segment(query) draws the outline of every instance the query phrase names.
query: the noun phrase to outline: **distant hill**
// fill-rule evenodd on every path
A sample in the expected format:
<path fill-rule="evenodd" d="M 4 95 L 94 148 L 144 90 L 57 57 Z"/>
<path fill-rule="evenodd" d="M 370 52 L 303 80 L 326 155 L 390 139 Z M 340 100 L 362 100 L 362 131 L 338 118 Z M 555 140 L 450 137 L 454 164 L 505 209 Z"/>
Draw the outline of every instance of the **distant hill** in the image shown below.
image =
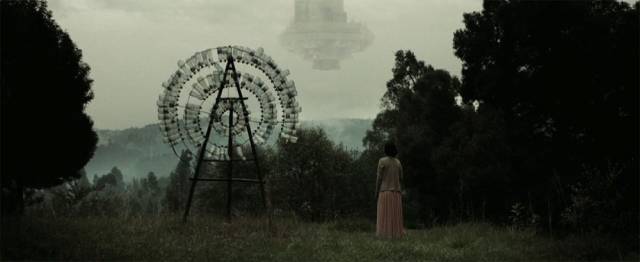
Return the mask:
<path fill-rule="evenodd" d="M 98 146 L 92 160 L 86 165 L 85 169 L 90 176 L 107 174 L 115 165 L 119 168 L 127 179 L 146 176 L 147 172 L 153 172 L 159 176 L 168 176 L 175 167 L 178 159 L 169 146 L 163 143 L 161 134 L 157 124 L 152 124 L 139 128 L 130 128 L 122 130 L 96 130 L 99 138 Z M 301 125 L 303 128 L 318 127 L 324 129 L 330 139 L 337 144 L 341 144 L 349 149 L 362 150 L 362 140 L 372 123 L 371 119 L 333 119 L 325 120 L 302 121 Z"/>

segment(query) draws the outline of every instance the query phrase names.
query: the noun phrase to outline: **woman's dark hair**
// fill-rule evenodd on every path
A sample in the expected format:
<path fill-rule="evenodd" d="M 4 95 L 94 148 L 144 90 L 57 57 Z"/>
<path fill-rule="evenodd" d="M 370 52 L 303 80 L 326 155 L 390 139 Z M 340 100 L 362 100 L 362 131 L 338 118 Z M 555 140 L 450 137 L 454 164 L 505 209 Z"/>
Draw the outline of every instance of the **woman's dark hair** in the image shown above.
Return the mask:
<path fill-rule="evenodd" d="M 392 142 L 387 142 L 384 146 L 384 151 L 386 156 L 395 157 L 396 157 L 398 153 L 395 144 Z"/>

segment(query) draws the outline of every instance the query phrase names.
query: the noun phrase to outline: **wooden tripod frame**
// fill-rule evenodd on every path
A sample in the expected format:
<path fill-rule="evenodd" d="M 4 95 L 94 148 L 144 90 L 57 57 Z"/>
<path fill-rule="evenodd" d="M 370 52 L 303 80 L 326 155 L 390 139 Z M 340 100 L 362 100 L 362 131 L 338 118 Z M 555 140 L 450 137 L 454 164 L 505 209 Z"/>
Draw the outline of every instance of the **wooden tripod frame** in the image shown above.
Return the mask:
<path fill-rule="evenodd" d="M 228 56 L 226 66 L 221 84 L 218 90 L 216 99 L 209 116 L 209 123 L 205 134 L 204 139 L 198 154 L 194 177 L 189 179 L 193 182 L 190 188 L 185 210 L 182 221 L 186 222 L 191 206 L 196 185 L 198 181 L 227 182 L 227 199 L 226 216 L 227 222 L 231 222 L 232 182 L 256 183 L 259 184 L 264 207 L 267 207 L 265 195 L 264 181 L 262 177 L 255 144 L 253 139 L 253 135 L 245 102 L 247 98 L 243 96 L 240 85 L 238 73 L 237 73 L 234 60 L 232 56 Z M 229 109 L 228 156 L 228 160 L 208 160 L 204 158 L 211 133 L 216 111 L 219 106 L 219 102 L 225 100 L 231 103 Z M 234 114 L 233 103 L 240 103 L 246 124 L 246 128 L 252 152 L 253 159 L 233 159 L 233 116 Z M 227 178 L 223 179 L 199 178 L 201 167 L 203 162 L 226 162 L 228 166 Z M 257 179 L 244 179 L 232 177 L 233 167 L 233 163 L 238 161 L 253 161 L 256 167 Z M 222 97 L 223 90 L 226 86 L 228 71 L 233 79 L 233 83 L 236 87 L 238 97 Z"/>

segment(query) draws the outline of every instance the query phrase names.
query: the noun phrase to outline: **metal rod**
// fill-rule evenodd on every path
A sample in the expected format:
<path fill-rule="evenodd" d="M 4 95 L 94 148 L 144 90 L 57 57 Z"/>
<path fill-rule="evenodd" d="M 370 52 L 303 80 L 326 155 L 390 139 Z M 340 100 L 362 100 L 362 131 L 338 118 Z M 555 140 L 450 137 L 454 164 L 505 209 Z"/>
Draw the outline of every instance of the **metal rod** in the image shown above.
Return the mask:
<path fill-rule="evenodd" d="M 229 101 L 234 102 L 241 100 L 247 100 L 248 98 L 232 97 L 224 97 L 226 98 L 221 98 L 221 100 Z"/>
<path fill-rule="evenodd" d="M 259 180 L 263 182 L 263 180 L 259 163 L 255 144 L 253 140 L 253 135 L 252 133 L 250 121 L 246 121 L 246 126 L 254 160 L 256 167 L 257 175 Z M 238 95 L 241 100 L 241 104 L 243 112 L 245 118 L 249 118 L 249 115 L 245 105 L 244 100 L 240 86 L 238 77 L 233 59 L 231 59 L 231 69 L 233 73 L 233 79 L 235 82 Z M 263 201 L 263 205 L 266 209 L 267 205 L 265 194 L 264 183 L 260 183 L 260 190 Z"/>
<path fill-rule="evenodd" d="M 195 181 L 193 179 L 190 189 L 183 218 L 183 222 L 186 222 L 190 209 L 196 184 L 199 176 L 202 162 L 211 133 L 214 117 L 213 115 L 217 109 L 223 89 L 224 88 L 219 88 L 216 100 L 211 111 L 210 116 L 209 124 L 201 147 L 199 153 L 197 160 L 196 167 L 194 174 Z M 229 63 L 227 63 L 222 81 L 221 87 L 225 86 L 226 78 L 226 73 L 231 67 Z"/>
<path fill-rule="evenodd" d="M 228 166 L 227 197 L 227 222 L 231 222 L 231 213 L 232 191 L 232 182 L 233 160 L 232 156 L 233 150 L 232 152 L 233 144 L 233 128 L 231 128 L 233 125 L 233 117 L 234 113 L 233 104 L 229 105 L 229 127 L 228 150 L 228 155 L 229 161 Z M 232 58 L 230 58 L 228 63 L 231 67 L 233 71 L 234 75 L 234 83 L 235 81 L 235 68 L 234 63 Z"/>
<path fill-rule="evenodd" d="M 198 110 L 199 113 L 203 113 L 209 115 L 212 113 L 210 112 L 200 110 Z M 186 109 L 186 106 L 180 105 L 176 105 L 177 107 Z"/>

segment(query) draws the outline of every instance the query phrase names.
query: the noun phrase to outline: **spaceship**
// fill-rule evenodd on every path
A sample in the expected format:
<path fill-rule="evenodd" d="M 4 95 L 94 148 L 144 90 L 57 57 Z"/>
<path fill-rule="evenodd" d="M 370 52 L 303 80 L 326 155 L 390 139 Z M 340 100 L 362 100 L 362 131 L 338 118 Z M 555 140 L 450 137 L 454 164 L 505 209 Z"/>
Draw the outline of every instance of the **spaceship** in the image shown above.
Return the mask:
<path fill-rule="evenodd" d="M 292 22 L 281 36 L 281 42 L 286 49 L 301 56 L 306 60 L 312 61 L 312 68 L 319 70 L 336 70 L 340 68 L 340 61 L 351 56 L 352 54 L 363 50 L 373 42 L 373 34 L 362 23 L 348 21 L 347 14 L 344 10 L 344 0 L 295 0 L 295 14 Z"/>

